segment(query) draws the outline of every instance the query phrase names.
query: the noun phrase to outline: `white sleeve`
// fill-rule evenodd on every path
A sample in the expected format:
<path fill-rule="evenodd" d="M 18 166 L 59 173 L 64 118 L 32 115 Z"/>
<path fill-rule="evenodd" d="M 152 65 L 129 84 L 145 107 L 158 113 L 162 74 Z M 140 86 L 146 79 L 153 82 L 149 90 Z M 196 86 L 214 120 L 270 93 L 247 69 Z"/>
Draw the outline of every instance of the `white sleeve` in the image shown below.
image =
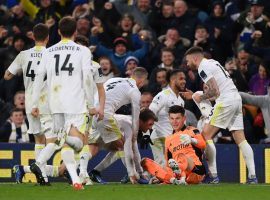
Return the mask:
<path fill-rule="evenodd" d="M 207 84 L 208 80 L 210 80 L 213 76 L 211 66 L 201 65 L 203 66 L 199 67 L 198 71 L 199 75 L 205 84 L 206 82 Z M 211 65 L 210 62 L 209 64 Z"/>
<path fill-rule="evenodd" d="M 16 57 L 15 59 L 11 64 L 8 69 L 8 70 L 11 74 L 16 75 L 18 72 L 19 71 L 22 69 L 22 62 L 21 57 L 22 59 L 22 53 L 19 53 Z"/>
<path fill-rule="evenodd" d="M 155 115 L 157 115 L 157 113 L 161 110 L 164 105 L 164 95 L 163 97 L 162 93 L 160 93 L 156 95 L 153 100 L 149 107 L 150 110 L 154 112 Z"/>
<path fill-rule="evenodd" d="M 36 74 L 33 85 L 33 95 L 32 108 L 38 108 L 38 104 L 42 88 L 44 80 L 46 76 L 46 67 L 47 57 L 45 52 L 44 51 L 42 58 L 38 67 L 37 66 Z"/>
<path fill-rule="evenodd" d="M 96 66 L 94 67 L 93 72 L 94 82 L 97 83 L 104 83 L 105 81 L 100 65 L 97 63 L 95 63 Z"/>
<path fill-rule="evenodd" d="M 84 50 L 83 48 L 82 68 L 83 82 L 83 86 L 85 94 L 86 101 L 88 109 L 93 108 L 94 106 L 94 94 L 93 83 L 94 83 L 93 79 L 93 75 L 91 71 L 93 69 L 92 62 L 92 55 L 89 49 L 85 48 Z"/>
<path fill-rule="evenodd" d="M 139 120 L 140 108 L 140 104 L 141 94 L 139 90 L 137 89 L 132 89 L 131 93 L 129 95 L 131 101 L 132 109 L 132 126 L 133 134 L 136 134 L 138 132 L 139 128 Z"/>

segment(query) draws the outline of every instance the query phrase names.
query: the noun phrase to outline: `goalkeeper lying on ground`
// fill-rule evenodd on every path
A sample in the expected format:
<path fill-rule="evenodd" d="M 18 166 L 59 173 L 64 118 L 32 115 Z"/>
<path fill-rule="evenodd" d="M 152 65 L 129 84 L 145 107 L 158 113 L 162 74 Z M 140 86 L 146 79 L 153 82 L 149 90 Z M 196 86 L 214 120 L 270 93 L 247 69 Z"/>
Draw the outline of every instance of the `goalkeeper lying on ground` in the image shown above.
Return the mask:
<path fill-rule="evenodd" d="M 174 134 L 166 137 L 165 142 L 165 156 L 167 164 L 166 170 L 154 161 L 148 158 L 144 158 L 141 162 L 142 167 L 152 175 L 156 177 L 160 181 L 169 184 L 197 184 L 201 182 L 206 172 L 204 167 L 202 163 L 202 150 L 206 147 L 206 143 L 199 131 L 193 127 L 186 127 L 184 123 L 186 119 L 185 115 L 185 111 L 183 107 L 175 105 L 169 108 L 169 116 L 170 122 L 174 130 Z"/>

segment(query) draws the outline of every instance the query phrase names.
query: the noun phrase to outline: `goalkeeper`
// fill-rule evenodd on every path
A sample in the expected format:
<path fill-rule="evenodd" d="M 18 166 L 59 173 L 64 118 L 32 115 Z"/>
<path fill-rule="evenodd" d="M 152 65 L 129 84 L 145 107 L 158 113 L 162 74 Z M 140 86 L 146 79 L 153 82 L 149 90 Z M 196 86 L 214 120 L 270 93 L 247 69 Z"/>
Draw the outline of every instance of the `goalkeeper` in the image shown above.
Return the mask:
<path fill-rule="evenodd" d="M 172 135 L 167 136 L 165 140 L 165 158 L 167 163 L 167 167 L 165 169 L 154 161 L 148 158 L 144 158 L 141 162 L 142 167 L 152 175 L 156 177 L 160 181 L 169 184 L 196 184 L 200 183 L 203 179 L 206 172 L 204 167 L 202 163 L 202 150 L 206 147 L 206 143 L 199 131 L 195 128 L 190 126 L 189 127 L 185 126 L 185 111 L 183 107 L 176 105 L 169 108 L 169 119 L 174 131 Z"/>

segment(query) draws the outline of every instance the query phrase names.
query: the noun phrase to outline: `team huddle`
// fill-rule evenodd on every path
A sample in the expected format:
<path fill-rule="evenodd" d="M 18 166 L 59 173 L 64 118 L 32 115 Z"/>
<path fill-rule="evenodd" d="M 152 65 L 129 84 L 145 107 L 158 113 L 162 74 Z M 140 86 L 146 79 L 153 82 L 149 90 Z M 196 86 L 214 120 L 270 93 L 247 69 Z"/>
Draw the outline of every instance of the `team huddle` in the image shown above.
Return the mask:
<path fill-rule="evenodd" d="M 254 161 L 253 151 L 245 139 L 243 125 L 242 100 L 234 84 L 229 75 L 217 61 L 204 59 L 202 48 L 193 47 L 186 52 L 187 65 L 193 70 L 198 70 L 199 75 L 205 84 L 205 90 L 194 93 L 181 94 L 181 89 L 185 76 L 182 70 L 173 70 L 169 77 L 169 87 L 157 94 L 149 108 L 140 110 L 140 104 L 141 94 L 139 89 L 144 86 L 148 73 L 144 68 L 138 67 L 133 72 L 131 78 L 112 78 L 108 80 L 102 75 L 99 64 L 93 61 L 91 51 L 76 39 L 76 21 L 70 17 L 64 17 L 59 23 L 60 42 L 46 49 L 46 45 L 49 39 L 49 28 L 43 24 L 37 24 L 33 30 L 35 44 L 33 48 L 21 52 L 8 68 L 5 74 L 5 79 L 9 80 L 18 73 L 23 72 L 26 98 L 26 113 L 29 124 L 29 132 L 35 136 L 35 162 L 29 166 L 14 166 L 16 182 L 21 183 L 25 173 L 34 173 L 40 185 L 51 185 L 47 177 L 68 176 L 74 188 L 78 190 L 83 189 L 83 185 L 93 185 L 87 171 L 88 161 L 98 153 L 99 149 L 105 149 L 109 152 L 106 156 L 92 172 L 96 175 L 118 159 L 121 159 L 127 170 L 129 180 L 132 184 L 141 183 L 163 183 L 180 185 L 184 184 L 213 183 L 219 183 L 219 179 L 216 165 L 216 150 L 212 139 L 219 130 L 228 128 L 244 156 L 248 171 L 248 183 L 257 183 Z M 183 94 L 188 99 L 193 99 L 200 110 L 204 119 L 200 130 L 194 127 L 185 125 L 189 115 L 184 108 Z M 141 159 L 137 143 L 138 131 L 146 135 L 153 129 L 151 136 L 151 147 L 154 159 L 146 158 Z M 60 167 L 47 165 L 47 162 L 55 152 L 60 149 L 63 162 Z M 120 115 L 115 112 L 125 104 L 131 104 L 132 115 Z M 208 166 L 207 171 L 203 163 L 203 156 L 205 156 Z M 99 176 L 95 176 L 97 182 L 103 183 Z M 98 92 L 98 102 L 93 98 Z M 213 108 L 211 102 L 215 102 Z"/>

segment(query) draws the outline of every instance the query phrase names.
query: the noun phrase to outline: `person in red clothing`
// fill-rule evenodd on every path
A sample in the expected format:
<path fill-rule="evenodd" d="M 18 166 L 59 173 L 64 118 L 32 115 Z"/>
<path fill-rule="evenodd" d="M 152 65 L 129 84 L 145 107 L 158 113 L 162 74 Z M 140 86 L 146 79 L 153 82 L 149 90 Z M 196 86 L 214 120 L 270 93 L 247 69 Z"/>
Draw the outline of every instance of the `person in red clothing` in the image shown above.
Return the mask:
<path fill-rule="evenodd" d="M 165 169 L 154 161 L 148 158 L 144 158 L 141 163 L 143 168 L 160 181 L 169 184 L 196 184 L 200 183 L 203 179 L 206 172 L 204 167 L 202 163 L 202 150 L 206 147 L 206 143 L 204 139 L 200 133 L 198 129 L 190 126 L 185 126 L 185 109 L 180 106 L 176 105 L 169 108 L 169 119 L 174 131 L 172 135 L 167 136 L 165 140 L 165 156 L 167 163 L 167 167 Z"/>

